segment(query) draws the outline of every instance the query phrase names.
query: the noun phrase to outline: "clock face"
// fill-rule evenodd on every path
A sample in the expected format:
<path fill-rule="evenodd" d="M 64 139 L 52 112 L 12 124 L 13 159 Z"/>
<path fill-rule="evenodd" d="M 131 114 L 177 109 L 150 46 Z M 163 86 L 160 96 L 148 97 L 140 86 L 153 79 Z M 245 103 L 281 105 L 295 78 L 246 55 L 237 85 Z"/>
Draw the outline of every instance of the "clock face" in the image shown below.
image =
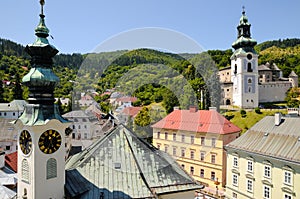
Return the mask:
<path fill-rule="evenodd" d="M 40 136 L 38 144 L 41 151 L 46 154 L 51 154 L 58 150 L 61 145 L 62 141 L 61 135 L 56 131 L 54 130 L 47 130 Z"/>
<path fill-rule="evenodd" d="M 32 148 L 32 139 L 30 134 L 27 130 L 23 130 L 20 135 L 19 139 L 19 143 L 21 151 L 26 155 L 29 154 Z"/>

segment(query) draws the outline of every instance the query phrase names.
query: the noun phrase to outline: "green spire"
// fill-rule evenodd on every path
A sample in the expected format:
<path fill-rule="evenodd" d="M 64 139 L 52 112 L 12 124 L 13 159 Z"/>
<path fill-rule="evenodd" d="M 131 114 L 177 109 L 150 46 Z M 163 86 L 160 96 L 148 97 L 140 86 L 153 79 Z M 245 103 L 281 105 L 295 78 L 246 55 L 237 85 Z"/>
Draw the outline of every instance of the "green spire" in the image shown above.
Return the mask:
<path fill-rule="evenodd" d="M 54 90 L 59 82 L 59 78 L 54 74 L 52 69 L 53 65 L 53 61 L 52 58 L 59 52 L 54 46 L 50 45 L 47 38 L 49 35 L 49 30 L 45 24 L 45 16 L 43 12 L 44 0 L 40 0 L 41 8 L 40 20 L 38 25 L 35 30 L 35 34 L 37 37 L 35 42 L 26 46 L 25 50 L 31 57 L 31 70 L 23 77 L 22 81 L 24 85 L 28 86 L 29 90 L 29 96 L 28 100 L 29 104 L 25 107 L 25 111 L 23 113 L 19 118 L 24 124 L 29 125 L 40 125 L 44 124 L 51 119 L 56 119 L 62 122 L 67 122 L 60 115 L 58 110 L 54 103 L 55 100 L 54 95 Z"/>
<path fill-rule="evenodd" d="M 40 15 L 40 21 L 38 25 L 35 30 L 35 34 L 37 37 L 37 38 L 33 45 L 37 46 L 41 45 L 40 46 L 49 44 L 49 42 L 47 38 L 49 35 L 49 29 L 46 27 L 45 22 L 45 15 L 41 14 Z"/>
<path fill-rule="evenodd" d="M 243 8 L 242 15 L 240 18 L 239 25 L 237 26 L 238 34 L 237 39 L 232 45 L 232 46 L 236 51 L 237 52 L 250 52 L 255 53 L 254 48 L 254 47 L 257 43 L 257 41 L 251 38 L 251 33 L 250 29 L 251 25 L 248 21 L 248 18 L 245 13 L 244 6 Z"/>

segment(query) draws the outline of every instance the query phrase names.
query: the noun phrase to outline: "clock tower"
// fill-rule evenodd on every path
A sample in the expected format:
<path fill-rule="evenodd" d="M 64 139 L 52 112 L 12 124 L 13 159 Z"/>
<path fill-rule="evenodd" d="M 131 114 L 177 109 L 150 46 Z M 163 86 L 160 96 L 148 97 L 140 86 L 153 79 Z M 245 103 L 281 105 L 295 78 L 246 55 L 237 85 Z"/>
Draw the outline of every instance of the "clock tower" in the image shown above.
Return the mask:
<path fill-rule="evenodd" d="M 16 120 L 15 124 L 19 130 L 18 135 L 18 198 L 27 199 L 64 199 L 65 170 L 65 131 L 70 123 L 62 117 L 54 103 L 55 100 L 53 92 L 55 87 L 59 81 L 58 77 L 52 72 L 52 58 L 59 52 L 54 46 L 50 45 L 48 40 L 49 30 L 45 24 L 45 16 L 43 12 L 44 1 L 40 0 L 41 8 L 40 21 L 35 30 L 36 39 L 34 43 L 26 46 L 25 50 L 31 57 L 31 69 L 28 74 L 23 77 L 22 82 L 29 87 L 29 95 L 28 104 L 25 108 L 24 113 Z"/>
<path fill-rule="evenodd" d="M 241 16 L 239 24 L 237 27 L 238 33 L 237 39 L 232 45 L 235 51 L 231 57 L 231 80 L 233 83 L 233 104 L 241 108 L 253 108 L 258 107 L 258 54 L 255 52 L 254 47 L 257 43 L 256 40 L 251 38 L 250 28 L 251 24 L 250 24 L 243 8 L 242 16 Z"/>

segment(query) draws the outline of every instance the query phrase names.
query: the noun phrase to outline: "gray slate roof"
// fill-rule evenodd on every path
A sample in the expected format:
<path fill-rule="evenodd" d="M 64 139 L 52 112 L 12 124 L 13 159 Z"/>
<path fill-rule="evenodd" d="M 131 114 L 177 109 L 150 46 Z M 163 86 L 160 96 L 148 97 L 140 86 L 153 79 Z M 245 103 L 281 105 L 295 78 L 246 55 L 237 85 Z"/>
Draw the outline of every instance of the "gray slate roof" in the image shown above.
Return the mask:
<path fill-rule="evenodd" d="M 154 198 L 158 195 L 167 193 L 191 190 L 195 190 L 203 188 L 198 184 L 177 164 L 175 160 L 165 153 L 157 149 L 140 139 L 133 133 L 121 124 L 103 138 L 82 152 L 71 157 L 66 164 L 66 190 L 71 197 L 77 197 L 81 199 L 100 198 L 101 193 L 106 198 L 115 199 L 132 198 Z"/>
<path fill-rule="evenodd" d="M 256 153 L 261 155 L 268 156 L 275 158 L 300 164 L 300 125 L 300 117 L 283 117 L 280 125 L 276 127 L 274 120 L 274 116 L 267 116 L 261 120 L 240 137 L 227 145 L 226 148 L 230 148 L 243 150 L 249 152 Z"/>

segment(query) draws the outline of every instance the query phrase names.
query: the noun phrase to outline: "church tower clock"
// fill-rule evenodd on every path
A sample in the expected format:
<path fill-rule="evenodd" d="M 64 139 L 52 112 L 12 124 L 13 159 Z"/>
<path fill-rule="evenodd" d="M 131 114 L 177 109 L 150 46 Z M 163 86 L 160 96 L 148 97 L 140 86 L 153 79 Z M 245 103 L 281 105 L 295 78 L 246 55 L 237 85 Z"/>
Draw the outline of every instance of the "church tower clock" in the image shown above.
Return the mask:
<path fill-rule="evenodd" d="M 258 54 L 255 52 L 254 47 L 257 43 L 256 40 L 251 38 L 250 28 L 251 24 L 250 24 L 243 8 L 242 16 L 241 16 L 239 24 L 237 27 L 238 33 L 237 40 L 231 45 L 234 49 L 234 53 L 231 57 L 231 80 L 233 83 L 233 102 L 232 104 L 242 108 L 253 108 L 258 107 Z"/>
<path fill-rule="evenodd" d="M 34 33 L 37 37 L 35 42 L 26 46 L 25 50 L 31 57 L 31 69 L 28 74 L 23 77 L 22 82 L 29 87 L 29 96 L 28 103 L 23 114 L 16 120 L 15 124 L 19 130 L 18 135 L 18 198 L 29 199 L 64 199 L 65 170 L 65 131 L 70 123 L 59 115 L 58 109 L 54 104 L 55 101 L 53 92 L 55 87 L 59 81 L 58 77 L 52 72 L 52 58 L 59 52 L 54 46 L 50 45 L 48 39 L 49 31 L 45 24 L 45 16 L 43 12 L 44 1 L 40 0 L 41 8 L 40 21 Z"/>

